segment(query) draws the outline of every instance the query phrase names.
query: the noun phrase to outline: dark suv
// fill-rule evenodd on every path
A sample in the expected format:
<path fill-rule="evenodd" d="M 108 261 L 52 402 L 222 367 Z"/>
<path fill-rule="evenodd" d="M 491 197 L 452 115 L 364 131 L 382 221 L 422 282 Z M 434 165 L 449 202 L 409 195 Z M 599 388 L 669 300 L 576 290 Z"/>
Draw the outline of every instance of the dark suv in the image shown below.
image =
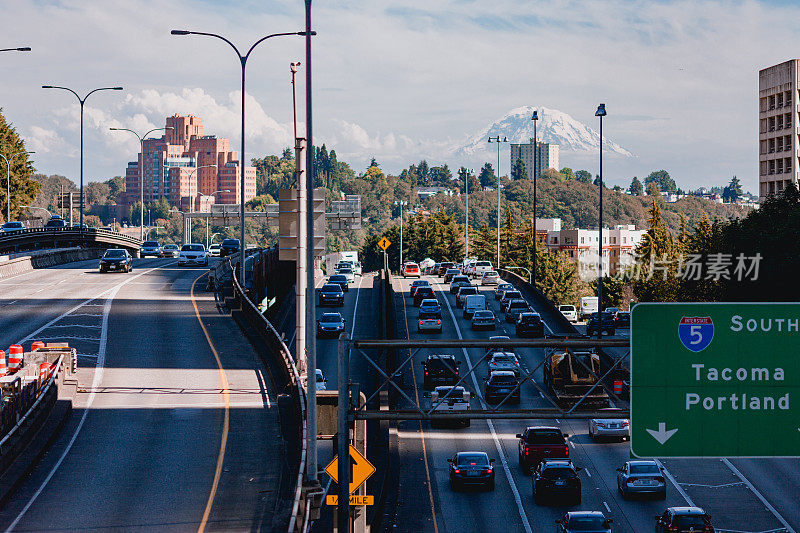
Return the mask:
<path fill-rule="evenodd" d="M 490 373 L 485 382 L 485 389 L 484 394 L 486 402 L 491 403 L 498 403 L 505 400 L 504 404 L 520 404 L 520 395 L 519 379 L 513 371 L 499 370 Z"/>
<path fill-rule="evenodd" d="M 439 277 L 443 277 L 448 269 L 450 269 L 454 267 L 454 263 L 452 262 L 443 262 L 438 265 L 438 269 L 436 273 Z"/>
<path fill-rule="evenodd" d="M 424 390 L 432 390 L 437 386 L 451 386 L 456 384 L 459 380 L 459 372 L 458 368 L 461 363 L 455 359 L 454 355 L 443 354 L 445 355 L 430 355 L 426 360 L 421 363 L 424 370 Z"/>
<path fill-rule="evenodd" d="M 420 306 L 422 301 L 426 299 L 435 299 L 436 297 L 433 288 L 429 286 L 422 286 L 417 288 L 414 294 L 414 306 Z"/>
<path fill-rule="evenodd" d="M 341 288 L 341 286 L 335 283 L 325 283 L 319 290 L 319 306 L 336 306 L 340 307 L 344 305 L 344 293 Z"/>
<path fill-rule="evenodd" d="M 691 532 L 713 533 L 715 530 L 711 523 L 710 519 L 703 509 L 698 507 L 673 507 L 666 509 L 661 515 L 656 516 L 655 533 L 668 532 L 676 532 L 678 533 Z"/>
<path fill-rule="evenodd" d="M 520 467 L 527 473 L 544 459 L 559 458 L 569 458 L 569 447 L 565 439 L 570 435 L 562 433 L 561 428 L 546 426 L 531 426 L 526 428 L 524 432 L 516 435 L 518 439 L 518 453 Z"/>
<path fill-rule="evenodd" d="M 604 312 L 602 313 L 592 313 L 589 318 L 586 324 L 586 334 L 590 336 L 597 334 L 601 335 L 606 332 L 609 335 L 614 335 L 616 326 L 615 316 L 611 313 Z"/>
<path fill-rule="evenodd" d="M 230 239 L 224 239 L 221 245 L 220 250 L 220 257 L 225 257 L 239 252 L 241 247 L 239 239 L 228 238 Z"/>
<path fill-rule="evenodd" d="M 560 459 L 552 460 L 548 459 L 541 461 L 532 474 L 532 489 L 535 502 L 540 505 L 545 498 L 561 497 L 559 498 L 569 498 L 571 505 L 581 505 L 581 481 L 577 474 L 583 469 L 574 466 L 570 459 Z"/>
<path fill-rule="evenodd" d="M 544 323 L 538 313 L 532 312 L 524 312 L 520 314 L 516 324 L 516 335 L 519 337 L 544 337 Z"/>

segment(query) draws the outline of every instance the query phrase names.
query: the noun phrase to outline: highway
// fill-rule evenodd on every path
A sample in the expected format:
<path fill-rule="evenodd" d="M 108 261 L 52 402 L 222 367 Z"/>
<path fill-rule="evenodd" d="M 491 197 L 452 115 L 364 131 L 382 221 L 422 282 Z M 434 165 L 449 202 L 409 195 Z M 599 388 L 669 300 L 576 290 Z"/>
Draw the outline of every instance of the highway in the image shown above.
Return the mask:
<path fill-rule="evenodd" d="M 553 531 L 553 522 L 568 510 L 598 510 L 614 520 L 613 531 L 636 532 L 653 530 L 654 516 L 669 506 L 696 504 L 707 509 L 718 531 L 751 532 L 798 530 L 797 500 L 800 465 L 796 459 L 764 460 L 729 460 L 745 479 L 739 478 L 725 460 L 664 460 L 663 464 L 670 474 L 666 501 L 642 500 L 624 501 L 617 492 L 615 469 L 631 456 L 629 444 L 612 442 L 595 443 L 588 437 L 587 422 L 555 420 L 474 420 L 468 429 L 431 429 L 427 422 L 406 421 L 400 424 L 400 444 L 401 462 L 399 523 L 406 531 Z M 518 466 L 516 434 L 526 425 L 557 425 L 569 435 L 570 455 L 575 464 L 586 469 L 579 474 L 583 485 L 581 506 L 537 506 L 532 499 L 530 476 L 524 474 Z M 505 334 L 514 337 L 512 325 L 501 322 L 496 332 L 473 332 L 455 305 L 455 298 L 438 278 L 428 276 L 443 306 L 443 334 L 417 334 L 415 324 L 418 311 L 407 297 L 410 281 L 394 277 L 395 307 L 402 332 L 408 330 L 411 338 L 456 338 L 473 339 Z M 496 489 L 492 492 L 454 492 L 449 488 L 447 458 L 466 450 L 484 451 L 496 459 Z M 420 362 L 431 353 L 422 349 L 415 357 L 414 371 L 405 371 L 407 392 L 427 403 L 420 374 Z M 438 353 L 451 353 L 462 361 L 462 369 L 469 370 L 484 355 L 480 349 L 456 350 L 439 349 Z M 522 407 L 547 407 L 551 406 L 530 383 L 522 387 Z M 536 367 L 543 355 L 540 349 L 522 349 L 517 351 L 523 369 Z M 475 378 L 468 381 L 469 388 L 483 391 L 482 380 L 488 374 L 484 362 L 478 366 Z M 543 307 L 534 305 L 553 333 L 562 333 Z M 480 290 L 486 293 L 490 308 L 499 316 L 499 307 L 490 287 Z M 534 380 L 542 386 L 541 371 L 536 371 Z M 479 400 L 473 397 L 472 408 L 480 408 Z M 522 293 L 531 302 L 533 295 Z"/>
<path fill-rule="evenodd" d="M 69 342 L 79 350 L 79 392 L 72 415 L 48 453 L 0 512 L 0 526 L 4 531 L 85 530 L 104 531 L 272 530 L 285 527 L 289 513 L 281 499 L 281 486 L 291 484 L 283 469 L 284 454 L 275 396 L 265 369 L 231 317 L 217 309 L 213 294 L 204 292 L 206 269 L 178 267 L 174 259 L 136 259 L 132 274 L 98 274 L 96 260 L 43 269 L 0 281 L 0 346 L 37 340 Z"/>

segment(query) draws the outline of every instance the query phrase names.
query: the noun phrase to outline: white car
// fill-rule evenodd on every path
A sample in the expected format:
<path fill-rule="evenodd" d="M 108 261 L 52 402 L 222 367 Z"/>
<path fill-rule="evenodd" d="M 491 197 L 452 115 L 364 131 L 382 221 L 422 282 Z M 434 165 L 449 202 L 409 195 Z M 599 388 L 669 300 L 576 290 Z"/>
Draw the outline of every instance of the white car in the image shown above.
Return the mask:
<path fill-rule="evenodd" d="M 491 272 L 493 270 L 491 262 L 487 261 L 476 261 L 470 268 L 470 272 L 471 276 L 475 279 L 482 278 L 483 274 L 487 272 Z"/>
<path fill-rule="evenodd" d="M 356 262 L 353 267 L 354 274 L 358 276 L 362 276 L 362 265 L 360 262 Z"/>
<path fill-rule="evenodd" d="M 624 440 L 630 440 L 630 420 L 623 418 L 605 418 L 601 419 L 589 419 L 589 436 L 595 441 L 604 438 Z M 617 408 L 604 408 L 599 410 L 601 412 L 607 412 L 611 414 L 616 411 L 621 411 Z"/>
<path fill-rule="evenodd" d="M 566 319 L 571 322 L 577 322 L 577 312 L 575 306 L 571 305 L 560 305 L 559 310 Z"/>
<path fill-rule="evenodd" d="M 327 390 L 327 381 L 324 377 L 323 373 L 321 369 L 317 368 L 316 371 L 316 391 L 323 391 Z"/>
<path fill-rule="evenodd" d="M 219 257 L 220 255 L 221 245 L 219 244 L 211 244 L 208 249 L 208 252 L 211 257 Z"/>
<path fill-rule="evenodd" d="M 178 259 L 179 266 L 188 265 L 208 266 L 208 255 L 204 245 L 199 243 L 188 243 L 190 244 L 185 244 L 181 247 Z"/>
<path fill-rule="evenodd" d="M 352 268 L 348 267 L 342 267 L 336 270 L 338 275 L 344 275 L 349 283 L 354 283 L 355 279 L 355 275 Z"/>
<path fill-rule="evenodd" d="M 496 286 L 500 284 L 501 279 L 498 273 L 494 270 L 486 272 L 482 275 L 481 282 L 481 286 L 492 285 Z"/>
<path fill-rule="evenodd" d="M 470 410 L 470 393 L 460 386 L 438 386 L 431 392 L 431 405 L 436 413 L 462 412 Z M 452 419 L 452 421 L 466 427 L 470 427 L 470 419 L 466 418 L 462 419 Z M 431 421 L 431 427 L 443 426 L 448 419 Z"/>

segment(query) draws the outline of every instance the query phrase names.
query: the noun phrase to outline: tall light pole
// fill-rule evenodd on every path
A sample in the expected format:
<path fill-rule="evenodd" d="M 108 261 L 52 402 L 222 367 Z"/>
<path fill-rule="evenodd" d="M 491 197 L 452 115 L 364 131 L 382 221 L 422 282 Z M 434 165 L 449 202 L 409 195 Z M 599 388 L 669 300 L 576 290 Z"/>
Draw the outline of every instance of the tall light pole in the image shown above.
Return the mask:
<path fill-rule="evenodd" d="M 599 251 L 598 274 L 598 319 L 602 321 L 603 301 L 603 246 L 603 176 L 602 153 L 603 127 L 603 117 L 607 115 L 604 103 L 600 103 L 595 115 L 600 118 L 599 163 L 599 224 L 598 245 Z M 602 331 L 598 331 L 598 336 L 602 335 Z"/>
<path fill-rule="evenodd" d="M 154 128 L 140 136 L 136 131 L 126 128 L 110 128 L 111 131 L 126 131 L 134 134 L 140 142 L 140 148 L 141 164 L 139 165 L 140 179 L 140 240 L 144 241 L 144 191 L 145 157 L 143 143 L 147 136 L 156 131 L 164 131 L 174 129 L 170 126 L 162 128 Z"/>
<path fill-rule="evenodd" d="M 106 90 L 123 90 L 123 87 L 102 87 L 94 89 L 88 93 L 82 98 L 73 90 L 69 88 L 59 86 L 43 85 L 42 88 L 47 89 L 57 89 L 69 91 L 71 93 L 77 98 L 80 104 L 80 227 L 82 232 L 84 228 L 83 223 L 84 204 L 83 171 L 83 128 L 84 106 L 86 101 L 90 95 L 96 92 Z"/>
<path fill-rule="evenodd" d="M 250 47 L 246 54 L 242 55 L 237 47 L 228 39 L 218 34 L 183 30 L 172 30 L 171 35 L 198 35 L 214 37 L 219 39 L 231 46 L 236 53 L 240 61 L 241 69 L 241 148 L 239 156 L 240 184 L 240 241 L 241 245 L 240 278 L 242 284 L 245 284 L 245 259 L 246 251 L 245 228 L 245 93 L 245 83 L 246 63 L 251 53 L 257 45 L 266 40 L 273 37 L 295 35 L 305 35 L 305 32 L 296 32 L 274 33 L 261 38 Z"/>
<path fill-rule="evenodd" d="M 469 178 L 473 170 L 471 169 L 466 169 L 465 178 L 465 200 L 466 204 L 465 209 L 465 261 L 469 256 L 469 212 Z"/>
<path fill-rule="evenodd" d="M 398 205 L 400 208 L 400 252 L 399 261 L 400 259 L 399 268 L 399 272 L 402 273 L 403 261 L 403 227 L 404 217 L 403 210 L 404 206 L 408 205 L 408 202 L 400 200 L 401 201 L 395 201 L 393 205 Z"/>
<path fill-rule="evenodd" d="M 32 154 L 36 152 L 32 151 L 21 151 L 13 154 L 8 158 L 1 154 L 0 153 L 0 157 L 5 161 L 7 168 L 7 211 L 6 222 L 11 221 L 10 209 L 11 203 L 10 180 L 10 169 L 11 163 L 15 157 L 19 155 L 26 154 Z"/>
<path fill-rule="evenodd" d="M 208 217 L 206 217 L 206 248 L 208 248 L 210 244 L 209 239 L 209 224 L 210 212 Z M 210 196 L 214 196 L 218 193 L 230 193 L 230 190 L 218 190 L 220 191 L 215 191 L 210 195 L 206 196 L 206 206 L 208 209 L 208 200 L 207 200 Z M 210 165 L 215 167 L 217 165 Z"/>
<path fill-rule="evenodd" d="M 532 268 L 531 283 L 534 288 L 536 287 L 537 236 L 536 224 L 537 216 L 537 181 L 538 161 L 537 163 L 538 149 L 537 124 L 538 120 L 538 111 L 534 109 L 531 120 L 533 121 L 534 129 L 534 136 L 533 159 L 534 163 L 533 167 L 533 257 Z"/>
<path fill-rule="evenodd" d="M 488 138 L 488 143 L 497 143 L 497 263 L 496 268 L 500 269 L 500 201 L 501 197 L 500 186 L 500 174 L 499 170 L 500 164 L 500 143 L 507 143 L 508 141 L 507 137 L 505 137 L 501 140 L 498 134 L 498 136 Z"/>

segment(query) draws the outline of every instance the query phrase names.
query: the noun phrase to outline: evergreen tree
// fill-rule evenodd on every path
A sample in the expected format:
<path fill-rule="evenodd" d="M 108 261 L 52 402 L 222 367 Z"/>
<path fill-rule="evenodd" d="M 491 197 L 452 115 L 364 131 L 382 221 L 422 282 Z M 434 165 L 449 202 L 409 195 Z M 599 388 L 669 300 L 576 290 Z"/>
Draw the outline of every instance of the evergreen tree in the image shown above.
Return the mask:
<path fill-rule="evenodd" d="M 676 249 L 672 236 L 661 216 L 660 204 L 655 199 L 650 208 L 649 227 L 636 250 L 639 261 L 633 274 L 634 278 L 633 289 L 639 301 L 675 301 L 678 296 L 677 264 L 678 260 Z"/>
<path fill-rule="evenodd" d="M 511 172 L 511 179 L 515 180 L 528 179 L 528 174 L 524 162 L 519 158 L 517 158 L 512 167 Z"/>
<path fill-rule="evenodd" d="M 369 165 L 368 168 L 371 167 L 379 167 L 379 165 L 375 158 L 376 157 L 372 157 Z"/>
<path fill-rule="evenodd" d="M 564 177 L 565 180 L 573 180 L 575 179 L 575 175 L 572 169 L 568 167 L 563 167 L 560 172 Z"/>
<path fill-rule="evenodd" d="M 666 170 L 659 170 L 651 173 L 645 178 L 644 183 L 645 187 L 649 187 L 649 183 L 655 183 L 661 192 L 675 193 L 677 189 L 675 181 L 670 176 Z"/>
<path fill-rule="evenodd" d="M 633 196 L 641 196 L 643 193 L 643 188 L 642 184 L 639 180 L 638 177 L 634 176 L 629 187 L 629 193 Z"/>
<path fill-rule="evenodd" d="M 9 201 L 6 189 L 6 177 L 10 174 L 11 203 L 11 220 L 18 219 L 22 212 L 21 205 L 31 205 L 41 189 L 41 184 L 33 178 L 34 169 L 27 153 L 24 141 L 20 138 L 15 129 L 6 120 L 0 107 L 0 153 L 10 162 L 10 173 L 6 165 L 6 161 L 0 158 L 0 167 L 3 185 L 0 189 L 0 220 L 5 220 Z"/>
<path fill-rule="evenodd" d="M 575 173 L 575 177 L 576 181 L 583 183 L 591 183 L 592 179 L 592 174 L 585 170 L 580 170 Z"/>
<path fill-rule="evenodd" d="M 482 166 L 479 176 L 479 180 L 482 188 L 497 188 L 497 178 L 493 169 L 492 164 L 487 162 Z"/>

